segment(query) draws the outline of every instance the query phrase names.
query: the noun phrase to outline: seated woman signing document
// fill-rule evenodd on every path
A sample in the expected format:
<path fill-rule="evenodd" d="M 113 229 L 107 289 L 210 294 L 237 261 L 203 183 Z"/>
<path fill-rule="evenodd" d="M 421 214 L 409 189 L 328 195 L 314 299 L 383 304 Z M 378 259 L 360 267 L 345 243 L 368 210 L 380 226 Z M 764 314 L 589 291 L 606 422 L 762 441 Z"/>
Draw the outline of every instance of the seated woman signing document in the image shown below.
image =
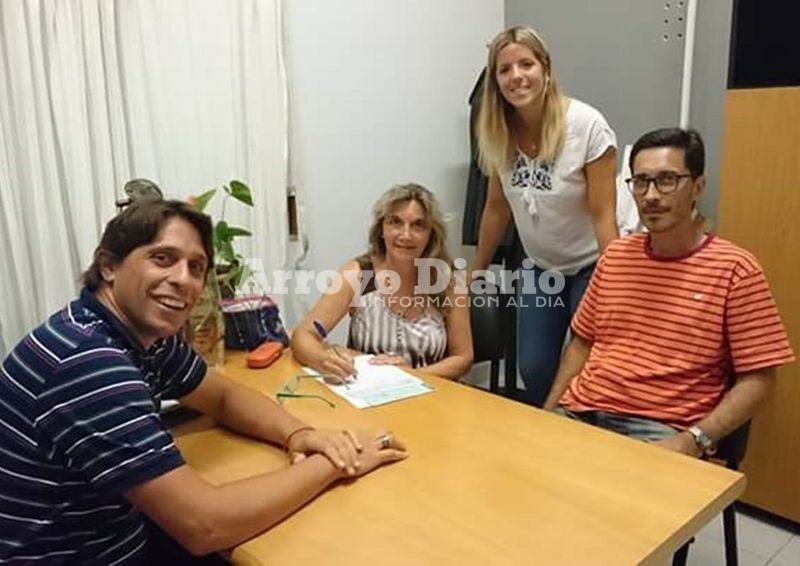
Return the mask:
<path fill-rule="evenodd" d="M 295 329 L 292 336 L 292 349 L 298 361 L 327 374 L 342 377 L 354 374 L 353 358 L 361 354 L 375 354 L 370 363 L 410 366 L 451 379 L 458 379 L 470 369 L 473 357 L 466 289 L 462 284 L 460 289 L 452 275 L 453 265 L 447 250 L 446 233 L 439 205 L 432 193 L 419 184 L 398 185 L 385 192 L 374 205 L 368 252 L 350 261 L 339 271 L 340 279 L 328 289 Z M 348 312 L 351 316 L 347 347 L 325 344 L 324 337 Z"/>

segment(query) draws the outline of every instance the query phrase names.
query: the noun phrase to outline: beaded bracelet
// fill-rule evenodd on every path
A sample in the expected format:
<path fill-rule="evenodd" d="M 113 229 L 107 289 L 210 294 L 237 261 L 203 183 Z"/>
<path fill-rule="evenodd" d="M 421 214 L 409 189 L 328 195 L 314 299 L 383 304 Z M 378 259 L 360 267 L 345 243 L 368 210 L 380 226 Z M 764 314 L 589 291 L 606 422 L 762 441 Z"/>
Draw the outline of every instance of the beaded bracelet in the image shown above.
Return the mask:
<path fill-rule="evenodd" d="M 283 445 L 285 450 L 289 451 L 289 443 L 292 437 L 296 434 L 300 432 L 307 431 L 314 431 L 315 429 L 310 426 L 301 426 L 288 434 L 284 440 Z"/>

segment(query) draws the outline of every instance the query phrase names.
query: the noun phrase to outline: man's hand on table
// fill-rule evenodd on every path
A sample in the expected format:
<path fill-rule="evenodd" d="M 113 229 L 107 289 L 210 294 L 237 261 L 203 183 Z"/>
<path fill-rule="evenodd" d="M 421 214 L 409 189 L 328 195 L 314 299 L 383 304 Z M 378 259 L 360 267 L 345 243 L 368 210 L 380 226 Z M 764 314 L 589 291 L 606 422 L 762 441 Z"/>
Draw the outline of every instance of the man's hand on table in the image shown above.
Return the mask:
<path fill-rule="evenodd" d="M 358 477 L 370 472 L 381 465 L 401 460 L 407 457 L 406 447 L 389 432 L 338 430 L 304 430 L 292 436 L 286 447 L 293 465 L 307 456 L 316 453 L 325 455 L 344 477 Z"/>
<path fill-rule="evenodd" d="M 399 461 L 408 457 L 405 445 L 395 437 L 393 433 L 386 431 L 358 431 L 357 435 L 362 446 L 362 450 L 359 455 L 361 465 L 357 473 L 358 476 L 362 476 L 372 471 L 382 465 Z"/>
<path fill-rule="evenodd" d="M 652 444 L 670 450 L 691 456 L 696 458 L 702 456 L 700 451 L 692 436 L 687 432 L 683 431 L 661 440 L 652 442 Z"/>

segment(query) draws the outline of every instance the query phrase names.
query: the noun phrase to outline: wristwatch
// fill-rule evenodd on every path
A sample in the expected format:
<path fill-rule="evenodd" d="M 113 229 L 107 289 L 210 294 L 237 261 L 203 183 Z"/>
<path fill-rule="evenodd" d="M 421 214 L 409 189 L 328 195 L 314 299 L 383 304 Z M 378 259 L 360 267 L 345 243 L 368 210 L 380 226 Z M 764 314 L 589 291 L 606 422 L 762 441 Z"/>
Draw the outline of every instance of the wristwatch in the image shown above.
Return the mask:
<path fill-rule="evenodd" d="M 697 445 L 703 455 L 709 456 L 714 454 L 716 451 L 716 447 L 714 442 L 702 429 L 697 426 L 693 426 L 688 429 L 688 431 L 692 436 L 696 445 Z"/>

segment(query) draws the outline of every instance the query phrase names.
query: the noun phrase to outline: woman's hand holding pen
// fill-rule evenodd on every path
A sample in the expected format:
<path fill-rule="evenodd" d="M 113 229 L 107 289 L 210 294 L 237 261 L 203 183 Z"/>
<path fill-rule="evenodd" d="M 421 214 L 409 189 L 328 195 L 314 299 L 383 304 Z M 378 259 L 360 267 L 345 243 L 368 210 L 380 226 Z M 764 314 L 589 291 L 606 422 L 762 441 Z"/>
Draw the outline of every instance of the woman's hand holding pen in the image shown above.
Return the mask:
<path fill-rule="evenodd" d="M 354 365 L 354 354 L 346 348 L 339 346 L 324 344 L 329 334 L 327 326 L 321 320 L 313 320 L 311 323 L 321 342 L 324 348 L 318 369 L 325 373 L 343 380 L 351 376 L 356 377 L 356 372 Z"/>
<path fill-rule="evenodd" d="M 354 354 L 346 348 L 339 346 L 327 346 L 323 355 L 319 369 L 324 373 L 328 374 L 344 379 L 350 376 L 356 376 L 356 372 L 354 364 Z"/>

